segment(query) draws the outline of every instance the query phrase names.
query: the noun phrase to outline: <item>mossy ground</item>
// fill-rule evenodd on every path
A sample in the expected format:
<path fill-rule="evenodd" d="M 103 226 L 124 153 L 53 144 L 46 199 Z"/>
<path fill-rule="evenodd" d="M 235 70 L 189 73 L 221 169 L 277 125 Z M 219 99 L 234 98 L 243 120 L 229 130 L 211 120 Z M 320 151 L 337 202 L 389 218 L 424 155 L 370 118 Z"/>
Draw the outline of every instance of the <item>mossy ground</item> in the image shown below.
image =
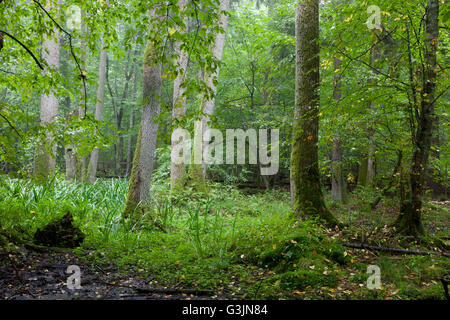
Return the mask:
<path fill-rule="evenodd" d="M 93 185 L 69 184 L 59 178 L 51 185 L 36 185 L 30 182 L 3 178 L 0 187 L 0 224 L 3 242 L 31 241 L 35 231 L 55 218 L 69 212 L 73 214 L 74 222 L 86 235 L 84 243 L 74 251 L 86 264 L 113 265 L 123 274 L 140 274 L 150 285 L 161 286 L 209 289 L 223 295 L 254 299 L 444 299 L 444 292 L 437 278 L 449 271 L 449 258 L 438 256 L 403 256 L 345 248 L 338 242 L 347 241 L 358 241 L 385 246 L 398 246 L 407 243 L 410 249 L 435 250 L 428 244 L 414 243 L 395 236 L 387 226 L 396 216 L 395 200 L 382 201 L 375 211 L 365 210 L 372 199 L 364 192 L 356 192 L 350 197 L 348 206 L 327 201 L 328 206 L 335 216 L 348 225 L 343 229 L 326 229 L 314 221 L 299 221 L 291 218 L 289 193 L 275 190 L 247 195 L 232 187 L 215 184 L 208 184 L 209 195 L 178 192 L 172 195 L 168 184 L 154 184 L 151 191 L 153 196 L 152 208 L 135 222 L 122 216 L 127 194 L 127 182 L 122 180 L 102 180 Z M 448 236 L 448 202 L 427 202 L 424 223 L 428 232 L 437 236 Z M 382 286 L 379 290 L 369 290 L 366 285 L 368 264 L 380 266 Z M 11 245 L 2 245 L 3 249 L 16 254 Z"/>

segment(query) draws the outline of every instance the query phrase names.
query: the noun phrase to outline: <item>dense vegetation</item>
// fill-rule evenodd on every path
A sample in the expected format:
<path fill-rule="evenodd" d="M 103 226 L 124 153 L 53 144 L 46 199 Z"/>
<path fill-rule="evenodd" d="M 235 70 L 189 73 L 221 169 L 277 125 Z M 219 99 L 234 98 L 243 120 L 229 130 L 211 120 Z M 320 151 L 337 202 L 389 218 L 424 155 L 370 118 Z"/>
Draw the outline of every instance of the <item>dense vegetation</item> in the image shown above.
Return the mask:
<path fill-rule="evenodd" d="M 85 265 L 111 270 L 118 274 L 146 279 L 148 286 L 214 290 L 213 297 L 321 299 L 445 299 L 440 279 L 448 278 L 449 262 L 448 139 L 450 20 L 450 4 L 440 0 L 390 1 L 197 0 L 43 1 L 0 0 L 0 245 L 0 274 L 24 268 L 29 250 L 56 250 L 68 246 Z M 253 164 L 251 151 L 228 146 L 227 132 L 231 129 L 268 129 L 270 154 L 279 156 L 277 172 L 265 176 L 261 154 Z M 179 130 L 192 137 L 200 137 L 212 127 L 223 133 L 224 161 L 219 163 L 194 162 L 210 146 L 196 139 L 188 143 L 191 153 L 182 154 L 194 164 L 176 163 L 172 155 L 177 142 L 172 135 Z M 77 231 L 62 239 L 42 239 L 45 230 L 61 219 L 72 222 Z M 368 265 L 380 266 L 382 286 L 376 290 L 367 288 Z M 230 163 L 224 154 L 242 150 L 244 163 Z M 279 148 L 273 138 L 275 129 L 279 135 Z"/>

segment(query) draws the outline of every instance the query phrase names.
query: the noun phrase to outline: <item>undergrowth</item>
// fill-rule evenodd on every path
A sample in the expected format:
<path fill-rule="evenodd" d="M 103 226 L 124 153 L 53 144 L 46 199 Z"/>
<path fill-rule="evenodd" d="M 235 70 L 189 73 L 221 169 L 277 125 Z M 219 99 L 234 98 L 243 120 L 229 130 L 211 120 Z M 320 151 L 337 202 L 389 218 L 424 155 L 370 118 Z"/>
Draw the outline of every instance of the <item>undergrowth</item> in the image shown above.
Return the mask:
<path fill-rule="evenodd" d="M 85 234 L 83 245 L 74 251 L 88 263 L 113 265 L 121 273 L 143 275 L 154 285 L 159 285 L 202 288 L 250 299 L 271 298 L 300 298 L 319 299 L 340 298 L 377 299 L 389 297 L 410 299 L 423 298 L 443 298 L 434 279 L 448 267 L 445 258 L 433 257 L 394 259 L 387 256 L 369 256 L 348 250 L 339 243 L 338 230 L 324 230 L 317 221 L 295 221 L 290 213 L 289 195 L 277 190 L 267 191 L 247 196 L 233 187 L 210 183 L 208 196 L 186 192 L 171 194 L 167 185 L 157 184 L 152 185 L 152 204 L 140 219 L 132 222 L 122 216 L 127 190 L 127 181 L 119 179 L 101 180 L 92 185 L 75 183 L 69 184 L 58 178 L 40 186 L 27 181 L 0 177 L 0 240 L 5 248 L 9 242 L 31 242 L 37 229 L 68 213 L 73 214 L 74 222 Z M 366 268 L 370 264 L 379 264 L 383 271 L 383 288 L 375 292 L 367 289 L 365 283 L 367 279 Z M 354 218 L 368 220 L 370 213 L 354 208 Z M 411 272 L 421 277 L 420 281 L 412 282 Z"/>

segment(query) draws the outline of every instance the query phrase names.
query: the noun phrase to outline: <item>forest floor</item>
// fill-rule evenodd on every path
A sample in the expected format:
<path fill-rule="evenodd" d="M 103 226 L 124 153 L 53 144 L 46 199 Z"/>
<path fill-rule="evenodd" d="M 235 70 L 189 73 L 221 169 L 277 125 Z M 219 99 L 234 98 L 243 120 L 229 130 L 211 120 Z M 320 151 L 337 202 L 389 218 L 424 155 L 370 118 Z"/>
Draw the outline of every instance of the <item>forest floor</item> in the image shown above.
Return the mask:
<path fill-rule="evenodd" d="M 108 300 L 184 300 L 229 299 L 228 297 L 207 292 L 186 291 L 181 288 L 156 287 L 150 284 L 140 275 L 131 273 L 126 275 L 118 273 L 113 265 L 101 267 L 95 264 L 85 264 L 71 251 L 61 252 L 50 250 L 36 250 L 22 248 L 20 257 L 11 256 L 8 264 L 0 264 L 0 298 L 6 300 L 32 300 L 36 299 L 53 300 L 83 300 L 87 299 Z M 67 278 L 71 275 L 66 273 L 67 267 L 71 265 L 78 265 L 81 270 L 82 281 L 80 289 L 67 289 Z"/>
<path fill-rule="evenodd" d="M 429 236 L 435 239 L 440 238 L 447 248 L 439 247 L 428 241 L 417 242 L 399 235 L 391 225 L 398 215 L 397 199 L 384 198 L 374 210 L 369 205 L 377 195 L 376 190 L 356 189 L 345 204 L 326 199 L 328 208 L 346 225 L 343 229 L 326 229 L 313 220 L 297 221 L 290 216 L 289 193 L 280 190 L 260 191 L 249 195 L 230 186 L 213 185 L 207 198 L 189 191 L 175 198 L 168 194 L 167 188 L 153 189 L 155 211 L 147 213 L 137 222 L 133 223 L 120 215 L 126 198 L 127 182 L 120 180 L 103 181 L 93 185 L 68 185 L 62 180 L 51 186 L 37 186 L 28 182 L 11 179 L 0 185 L 0 244 L 0 299 L 264 299 L 380 299 L 384 300 L 425 299 L 446 299 L 440 277 L 449 278 L 450 260 L 443 252 L 449 254 L 448 241 L 450 233 L 450 201 L 426 201 L 424 207 L 424 225 Z M 46 248 L 32 244 L 36 231 L 69 212 L 73 215 L 74 223 L 86 234 L 82 245 L 74 249 Z M 363 244 L 377 247 L 429 252 L 429 254 L 404 254 L 346 247 L 344 243 Z M 71 290 L 66 286 L 70 275 L 65 272 L 70 265 L 78 265 L 81 271 L 81 289 Z M 381 272 L 381 286 L 375 290 L 368 287 L 368 266 L 377 266 Z"/>

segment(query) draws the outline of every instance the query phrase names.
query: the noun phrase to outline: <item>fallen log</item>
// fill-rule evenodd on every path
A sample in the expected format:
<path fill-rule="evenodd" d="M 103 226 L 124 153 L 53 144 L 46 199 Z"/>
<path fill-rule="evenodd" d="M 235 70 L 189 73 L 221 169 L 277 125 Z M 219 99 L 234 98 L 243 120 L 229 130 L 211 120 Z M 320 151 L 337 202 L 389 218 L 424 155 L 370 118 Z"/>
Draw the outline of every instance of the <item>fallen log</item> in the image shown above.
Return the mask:
<path fill-rule="evenodd" d="M 425 251 L 417 250 L 411 250 L 395 248 L 390 248 L 375 246 L 368 245 L 364 244 L 352 243 L 344 243 L 341 243 L 343 246 L 351 248 L 359 249 L 363 249 L 375 251 L 380 251 L 393 253 L 398 254 L 424 255 L 441 255 L 446 257 L 450 257 L 450 253 L 448 252 Z"/>
<path fill-rule="evenodd" d="M 216 292 L 212 290 L 202 289 L 192 289 L 170 288 L 150 288 L 138 287 L 130 285 L 126 285 L 118 283 L 113 283 L 106 281 L 101 281 L 111 286 L 121 287 L 131 289 L 139 293 L 144 294 L 187 294 L 191 294 L 199 296 L 211 296 L 216 295 Z"/>

